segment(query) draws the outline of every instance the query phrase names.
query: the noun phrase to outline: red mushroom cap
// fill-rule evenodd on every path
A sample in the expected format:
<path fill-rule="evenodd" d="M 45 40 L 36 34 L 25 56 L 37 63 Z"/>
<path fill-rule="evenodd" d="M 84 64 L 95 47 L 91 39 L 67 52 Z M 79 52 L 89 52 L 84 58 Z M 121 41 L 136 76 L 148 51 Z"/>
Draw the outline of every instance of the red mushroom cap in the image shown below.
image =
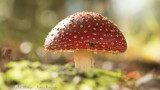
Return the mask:
<path fill-rule="evenodd" d="M 127 46 L 126 41 L 123 35 L 116 25 L 114 24 L 106 18 L 99 14 L 94 13 L 90 12 L 79 12 L 69 16 L 63 20 L 57 25 L 53 28 L 47 37 L 44 45 L 46 50 L 53 51 L 65 51 L 84 50 L 90 50 L 97 53 L 104 53 L 108 52 L 115 53 L 123 52 L 126 50 Z"/>

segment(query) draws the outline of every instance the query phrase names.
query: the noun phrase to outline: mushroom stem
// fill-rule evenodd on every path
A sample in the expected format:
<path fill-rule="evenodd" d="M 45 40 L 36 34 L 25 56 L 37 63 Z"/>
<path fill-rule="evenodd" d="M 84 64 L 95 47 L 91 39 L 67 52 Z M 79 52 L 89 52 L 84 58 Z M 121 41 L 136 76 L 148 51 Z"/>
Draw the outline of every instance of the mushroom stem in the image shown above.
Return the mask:
<path fill-rule="evenodd" d="M 74 55 L 75 67 L 78 68 L 83 69 L 94 68 L 94 63 L 95 61 L 93 56 L 93 52 L 92 51 L 84 50 L 76 50 L 74 51 Z"/>

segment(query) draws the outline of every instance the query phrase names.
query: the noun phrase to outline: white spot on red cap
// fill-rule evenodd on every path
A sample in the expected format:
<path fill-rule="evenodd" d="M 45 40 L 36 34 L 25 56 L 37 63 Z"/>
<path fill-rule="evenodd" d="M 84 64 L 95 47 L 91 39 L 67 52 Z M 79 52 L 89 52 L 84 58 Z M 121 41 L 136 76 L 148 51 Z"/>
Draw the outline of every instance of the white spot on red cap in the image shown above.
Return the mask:
<path fill-rule="evenodd" d="M 80 28 L 84 27 L 82 26 L 84 25 L 80 25 Z"/>
<path fill-rule="evenodd" d="M 111 30 L 111 32 L 114 32 L 114 30 Z"/>
<path fill-rule="evenodd" d="M 93 35 L 97 35 L 97 33 L 93 33 Z"/>
<path fill-rule="evenodd" d="M 87 33 L 86 29 L 84 32 L 85 33 Z"/>
<path fill-rule="evenodd" d="M 80 38 L 83 39 L 83 37 Z"/>
<path fill-rule="evenodd" d="M 111 45 L 114 45 L 114 42 L 111 42 Z"/>
<path fill-rule="evenodd" d="M 76 25 L 75 25 L 72 27 L 76 27 Z"/>
<path fill-rule="evenodd" d="M 77 35 L 74 35 L 74 38 L 77 38 Z"/>
<path fill-rule="evenodd" d="M 101 40 L 104 40 L 102 39 L 104 38 L 100 37 Z"/>

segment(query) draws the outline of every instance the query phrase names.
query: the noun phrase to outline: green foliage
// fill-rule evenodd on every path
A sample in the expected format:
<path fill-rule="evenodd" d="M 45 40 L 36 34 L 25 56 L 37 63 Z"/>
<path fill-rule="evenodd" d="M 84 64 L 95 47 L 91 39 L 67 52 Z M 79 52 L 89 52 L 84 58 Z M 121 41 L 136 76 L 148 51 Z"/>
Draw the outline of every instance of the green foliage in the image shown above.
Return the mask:
<path fill-rule="evenodd" d="M 0 73 L 0 90 L 3 89 L 3 90 L 7 90 L 8 88 L 5 84 L 3 78 L 3 73 Z"/>
<path fill-rule="evenodd" d="M 24 60 L 16 62 L 13 62 L 15 61 L 10 62 L 5 65 L 5 68 L 10 68 L 4 73 L 3 74 L 3 79 L 5 80 L 1 80 L 0 84 L 5 87 L 1 87 L 1 89 L 2 89 L 6 88 L 6 84 L 8 87 L 15 88 L 30 88 L 45 89 L 64 90 L 65 87 L 65 90 L 75 90 L 80 89 L 78 90 L 83 90 L 87 88 L 94 89 L 100 89 L 104 90 L 108 89 L 114 84 L 120 84 L 120 81 L 122 81 L 122 75 L 120 71 L 114 72 L 108 71 L 96 68 L 95 69 L 81 70 L 76 69 L 73 67 L 69 65 L 62 66 L 54 65 L 44 65 L 38 62 L 31 62 Z M 0 73 L 0 79 L 2 79 L 2 75 Z"/>

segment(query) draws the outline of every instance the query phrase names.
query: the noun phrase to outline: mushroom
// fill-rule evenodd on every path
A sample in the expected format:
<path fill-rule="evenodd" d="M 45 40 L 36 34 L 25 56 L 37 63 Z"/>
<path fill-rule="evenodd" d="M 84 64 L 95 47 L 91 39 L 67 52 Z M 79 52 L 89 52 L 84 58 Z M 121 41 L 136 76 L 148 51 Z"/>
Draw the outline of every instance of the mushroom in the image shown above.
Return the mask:
<path fill-rule="evenodd" d="M 56 25 L 50 32 L 46 39 L 45 44 L 45 46 L 44 44 L 46 50 L 56 52 L 74 52 L 74 55 L 75 67 L 78 68 L 84 69 L 89 68 L 93 68 L 95 60 L 94 59 L 94 53 L 111 53 L 116 54 L 120 53 L 125 52 L 125 51 L 127 47 L 126 41 L 123 35 L 116 25 L 114 24 L 109 20 L 105 17 L 99 14 L 91 12 L 79 12 L 69 16 Z"/>

